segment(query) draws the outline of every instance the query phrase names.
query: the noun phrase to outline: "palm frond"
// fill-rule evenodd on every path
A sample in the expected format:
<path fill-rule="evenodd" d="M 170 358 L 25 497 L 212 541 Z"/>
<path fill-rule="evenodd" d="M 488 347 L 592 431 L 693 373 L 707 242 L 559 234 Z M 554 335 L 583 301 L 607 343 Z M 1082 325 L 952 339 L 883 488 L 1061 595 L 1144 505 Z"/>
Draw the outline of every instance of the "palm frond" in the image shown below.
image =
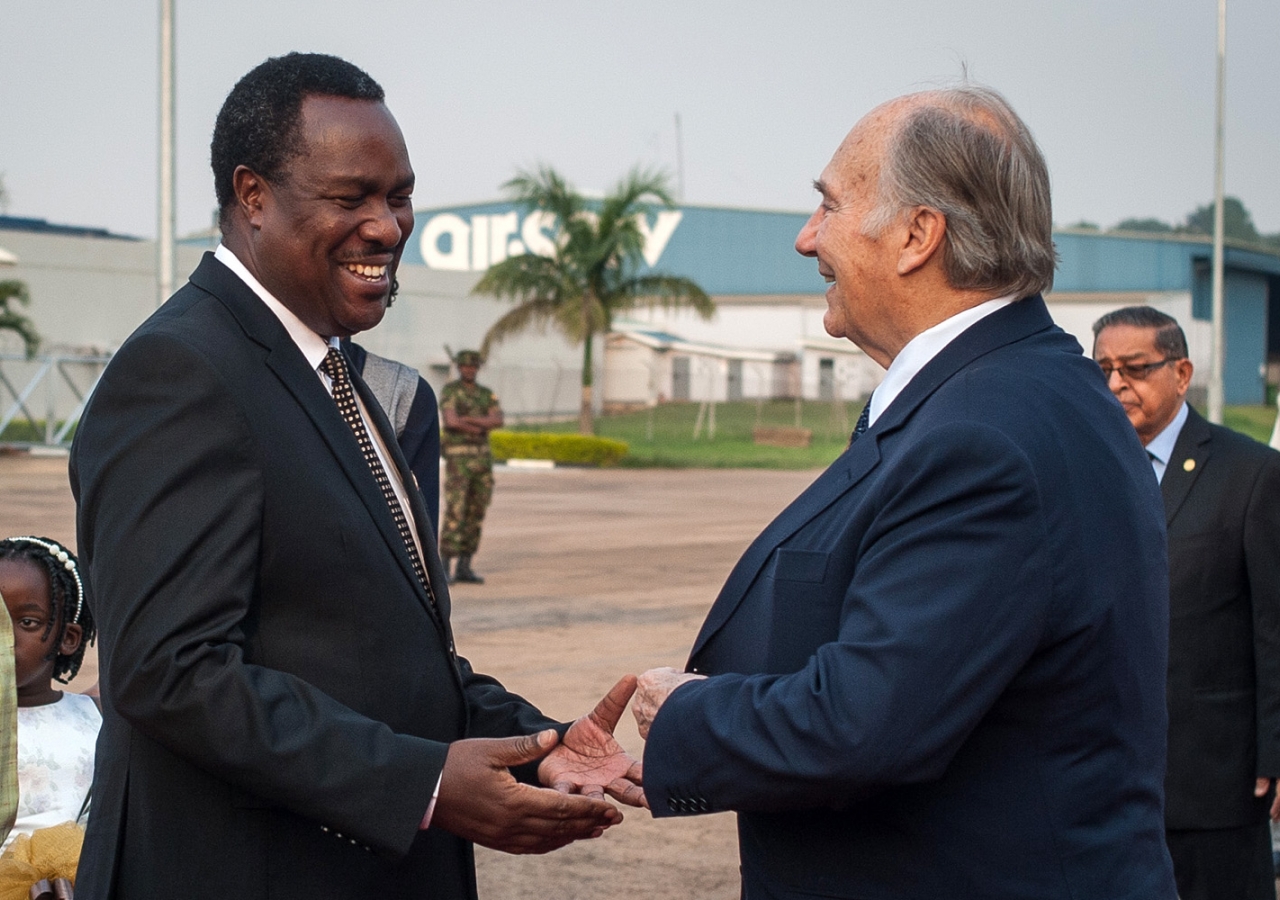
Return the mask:
<path fill-rule="evenodd" d="M 709 320 L 715 313 L 715 303 L 698 284 L 689 278 L 653 273 L 633 277 L 617 288 L 620 302 L 614 309 L 630 308 L 642 304 L 668 309 L 687 306 L 693 309 L 703 320 Z"/>
<path fill-rule="evenodd" d="M 519 170 L 516 175 L 502 186 L 515 201 L 525 206 L 527 210 L 538 209 L 552 213 L 561 225 L 575 220 L 586 207 L 584 199 L 562 176 L 549 166 L 541 163 L 535 171 Z"/>
<path fill-rule="evenodd" d="M 674 198 L 671 192 L 667 173 L 658 169 L 647 169 L 637 166 L 624 176 L 602 203 L 601 218 L 613 220 L 633 217 L 638 211 L 648 214 L 654 205 L 670 208 L 675 205 Z"/>
<path fill-rule="evenodd" d="M 482 356 L 487 356 L 491 346 L 526 330 L 533 325 L 543 331 L 548 323 L 556 322 L 558 326 L 563 305 L 549 298 L 538 298 L 524 301 L 511 309 L 492 324 L 483 338 L 480 350 Z"/>
<path fill-rule="evenodd" d="M 692 279 L 652 272 L 638 275 L 643 266 L 644 232 L 638 217 L 648 217 L 655 206 L 670 208 L 674 203 L 666 172 L 634 167 L 599 204 L 589 203 L 553 169 L 543 164 L 533 171 L 521 170 L 503 186 L 513 199 L 527 207 L 554 215 L 559 232 L 554 254 L 550 258 L 529 254 L 510 258 L 491 267 L 474 287 L 472 293 L 514 299 L 518 304 L 494 323 L 484 337 L 481 350 L 486 355 L 492 345 L 530 327 L 552 325 L 574 343 L 583 343 L 584 359 L 583 385 L 590 385 L 591 337 L 610 330 L 615 313 L 642 302 L 669 307 L 688 305 L 706 319 L 714 312 L 713 302 Z"/>
<path fill-rule="evenodd" d="M 0 282 L 0 330 L 9 330 L 17 333 L 23 341 L 26 354 L 30 358 L 38 349 L 41 339 L 31 319 L 11 308 L 10 302 L 25 306 L 29 305 L 31 299 L 25 282 L 9 279 Z"/>
<path fill-rule="evenodd" d="M 472 289 L 471 293 L 520 300 L 538 297 L 554 298 L 561 295 L 567 284 L 572 285 L 572 278 L 566 279 L 563 267 L 557 259 L 526 253 L 505 260 L 490 267 Z"/>

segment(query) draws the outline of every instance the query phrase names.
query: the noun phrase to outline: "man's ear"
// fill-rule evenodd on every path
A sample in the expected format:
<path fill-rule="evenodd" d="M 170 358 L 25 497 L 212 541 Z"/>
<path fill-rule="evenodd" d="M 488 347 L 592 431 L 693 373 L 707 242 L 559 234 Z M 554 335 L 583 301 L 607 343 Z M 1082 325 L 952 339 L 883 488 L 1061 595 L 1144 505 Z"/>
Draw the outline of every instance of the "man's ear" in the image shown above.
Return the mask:
<path fill-rule="evenodd" d="M 1194 368 L 1193 364 L 1190 359 L 1183 358 L 1176 360 L 1173 364 L 1179 396 L 1184 396 L 1189 388 Z"/>
<path fill-rule="evenodd" d="M 920 205 L 907 212 L 903 225 L 903 242 L 900 249 L 897 271 L 899 276 L 905 276 L 925 266 L 939 251 L 942 246 L 946 232 L 946 219 L 944 214 L 938 210 Z"/>
<path fill-rule="evenodd" d="M 256 172 L 241 164 L 234 170 L 232 178 L 233 191 L 236 199 L 236 206 L 247 222 L 254 228 L 260 228 L 262 224 L 262 213 L 270 191 L 270 186 Z"/>

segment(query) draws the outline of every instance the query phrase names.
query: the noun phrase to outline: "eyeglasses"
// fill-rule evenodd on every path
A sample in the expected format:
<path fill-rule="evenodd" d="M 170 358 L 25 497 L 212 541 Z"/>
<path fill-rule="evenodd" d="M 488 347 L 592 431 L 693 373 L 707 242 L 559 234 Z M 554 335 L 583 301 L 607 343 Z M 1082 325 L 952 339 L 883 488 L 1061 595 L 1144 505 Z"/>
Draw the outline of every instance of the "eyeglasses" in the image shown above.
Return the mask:
<path fill-rule="evenodd" d="M 1173 362 L 1177 362 L 1180 358 L 1170 357 L 1154 362 L 1148 363 L 1109 365 L 1098 363 L 1105 380 L 1109 381 L 1113 372 L 1119 372 L 1124 380 L 1131 381 L 1144 380 L 1155 370 Z"/>

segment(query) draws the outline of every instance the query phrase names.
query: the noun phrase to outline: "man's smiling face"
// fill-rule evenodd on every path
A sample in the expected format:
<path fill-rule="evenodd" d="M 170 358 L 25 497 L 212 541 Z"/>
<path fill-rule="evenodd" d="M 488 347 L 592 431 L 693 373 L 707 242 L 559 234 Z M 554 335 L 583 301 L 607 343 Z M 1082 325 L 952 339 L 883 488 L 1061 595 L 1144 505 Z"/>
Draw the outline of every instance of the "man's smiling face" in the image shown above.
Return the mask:
<path fill-rule="evenodd" d="M 796 251 L 817 260 L 819 272 L 828 283 L 824 329 L 833 337 L 845 337 L 871 353 L 877 342 L 878 326 L 893 310 L 883 308 L 890 299 L 888 286 L 896 270 L 896 256 L 883 235 L 869 236 L 864 229 L 878 202 L 878 179 L 891 113 L 882 109 L 868 116 L 851 131 L 814 185 L 821 195 L 821 202 L 796 239 Z"/>
<path fill-rule="evenodd" d="M 268 183 L 261 179 L 257 205 L 250 214 L 252 270 L 265 287 L 309 327 L 324 337 L 347 336 L 377 326 L 389 304 L 396 269 L 414 224 L 411 198 L 415 178 L 400 129 L 386 107 L 380 102 L 325 96 L 309 96 L 302 101 L 300 128 L 303 149 L 289 162 L 286 175 Z"/>

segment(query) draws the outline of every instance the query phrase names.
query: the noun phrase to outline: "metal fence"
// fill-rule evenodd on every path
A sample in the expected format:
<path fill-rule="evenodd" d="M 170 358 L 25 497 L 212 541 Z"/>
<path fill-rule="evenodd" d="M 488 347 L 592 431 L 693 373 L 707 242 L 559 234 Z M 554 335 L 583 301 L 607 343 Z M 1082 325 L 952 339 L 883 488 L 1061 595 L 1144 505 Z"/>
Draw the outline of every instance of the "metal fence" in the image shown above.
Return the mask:
<path fill-rule="evenodd" d="M 111 356 L 100 354 L 48 353 L 29 358 L 19 353 L 0 353 L 0 403 L 6 404 L 0 422 L 0 445 L 20 446 L 68 447 L 79 419 Z"/>
<path fill-rule="evenodd" d="M 581 392 L 581 370 L 579 366 L 552 364 L 547 365 L 491 364 L 481 370 L 478 380 L 497 394 L 506 419 L 511 424 L 576 418 L 579 411 Z M 442 380 L 432 372 L 429 378 L 438 395 L 443 386 Z M 596 407 L 600 407 L 600 377 L 598 373 L 596 391 Z"/>

